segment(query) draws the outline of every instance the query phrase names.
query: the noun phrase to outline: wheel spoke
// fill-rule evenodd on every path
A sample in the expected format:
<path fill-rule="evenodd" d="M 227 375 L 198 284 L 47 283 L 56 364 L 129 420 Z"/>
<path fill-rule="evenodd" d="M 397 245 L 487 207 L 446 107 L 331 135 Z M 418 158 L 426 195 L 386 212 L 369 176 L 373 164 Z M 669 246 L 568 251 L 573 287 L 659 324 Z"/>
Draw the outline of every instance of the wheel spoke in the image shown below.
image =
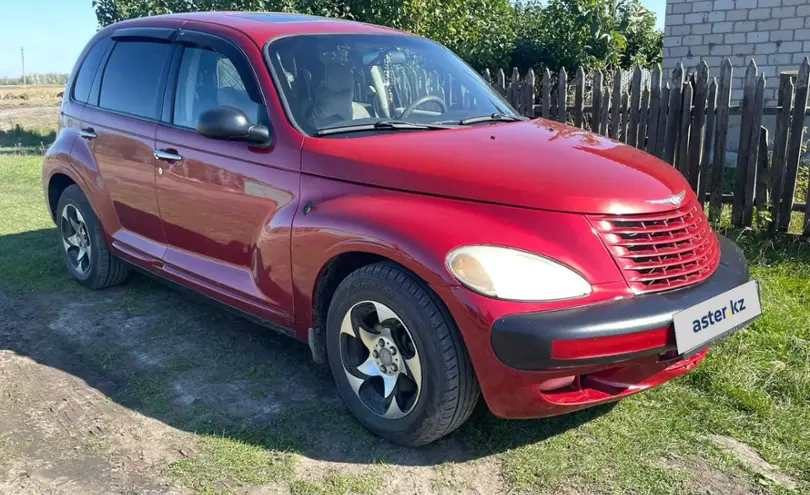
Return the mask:
<path fill-rule="evenodd" d="M 77 234 L 72 235 L 67 237 L 63 237 L 64 241 L 69 245 L 75 247 L 79 247 L 79 242 Z"/>
<path fill-rule="evenodd" d="M 389 419 L 397 419 L 403 417 L 405 414 L 401 409 L 398 404 L 395 395 L 391 400 L 383 416 L 384 418 Z"/>
<path fill-rule="evenodd" d="M 373 302 L 378 319 L 378 322 L 381 323 L 385 321 L 390 319 L 394 319 L 399 320 L 397 316 L 391 309 L 384 305 L 376 302 Z"/>
<path fill-rule="evenodd" d="M 342 322 L 340 331 L 356 339 L 360 339 L 367 348 L 371 351 L 373 350 L 379 336 L 363 326 L 362 324 L 354 325 L 352 317 L 352 311 L 348 311 Z"/>
<path fill-rule="evenodd" d="M 383 380 L 384 386 L 384 392 L 383 396 L 386 400 L 390 396 L 391 396 L 394 391 L 396 387 L 397 382 L 398 375 L 381 375 Z"/>
<path fill-rule="evenodd" d="M 418 354 L 415 354 L 412 358 L 406 359 L 404 361 L 406 365 L 407 373 L 413 380 L 416 384 L 418 388 L 421 387 L 421 383 L 422 373 L 421 366 Z"/>
<path fill-rule="evenodd" d="M 80 228 L 80 224 L 76 221 L 70 218 L 68 218 L 69 221 L 74 233 L 78 233 Z"/>
<path fill-rule="evenodd" d="M 344 367 L 345 374 L 347 375 L 350 384 L 356 393 L 358 393 L 360 386 L 371 377 L 380 376 L 381 374 L 379 370 L 370 355 L 367 360 L 355 368 L 350 368 Z M 359 377 L 356 375 L 358 374 L 363 375 Z"/>
<path fill-rule="evenodd" d="M 80 262 L 84 259 L 87 252 L 86 252 L 85 248 L 80 247 L 77 256 L 77 264 L 78 262 L 80 267 Z"/>

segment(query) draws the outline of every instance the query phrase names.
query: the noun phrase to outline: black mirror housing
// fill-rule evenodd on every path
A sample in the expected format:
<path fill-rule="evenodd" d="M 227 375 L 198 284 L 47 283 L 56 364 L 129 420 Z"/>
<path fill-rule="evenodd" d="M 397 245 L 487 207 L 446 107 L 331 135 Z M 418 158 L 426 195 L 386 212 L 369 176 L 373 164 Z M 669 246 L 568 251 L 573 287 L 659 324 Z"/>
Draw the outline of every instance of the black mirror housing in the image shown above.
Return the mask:
<path fill-rule="evenodd" d="M 251 124 L 245 113 L 240 109 L 229 106 L 216 106 L 202 113 L 198 120 L 196 129 L 199 134 L 212 139 L 244 141 L 257 146 L 269 146 L 273 143 L 270 129 L 264 125 Z"/>

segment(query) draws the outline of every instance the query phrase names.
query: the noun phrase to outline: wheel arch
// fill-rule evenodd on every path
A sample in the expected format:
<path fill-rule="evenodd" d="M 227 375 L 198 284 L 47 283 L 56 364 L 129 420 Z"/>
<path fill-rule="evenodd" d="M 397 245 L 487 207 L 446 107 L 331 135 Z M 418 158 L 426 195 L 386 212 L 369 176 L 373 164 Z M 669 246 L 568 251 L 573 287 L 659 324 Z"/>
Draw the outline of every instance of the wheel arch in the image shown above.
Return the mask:
<path fill-rule="evenodd" d="M 338 253 L 327 260 L 321 267 L 316 278 L 311 295 L 311 324 L 308 330 L 308 342 L 312 351 L 314 360 L 319 363 L 326 363 L 325 328 L 330 304 L 339 285 L 349 275 L 360 268 L 377 263 L 385 263 L 390 264 L 404 271 L 424 284 L 426 290 L 432 292 L 436 303 L 442 306 L 448 315 L 452 316 L 441 297 L 432 290 L 428 281 L 421 275 L 391 256 L 369 250 L 352 249 Z"/>
<path fill-rule="evenodd" d="M 47 200 L 52 220 L 56 221 L 56 211 L 60 197 L 66 188 L 77 183 L 74 179 L 65 173 L 57 172 L 50 177 L 47 187 Z"/>

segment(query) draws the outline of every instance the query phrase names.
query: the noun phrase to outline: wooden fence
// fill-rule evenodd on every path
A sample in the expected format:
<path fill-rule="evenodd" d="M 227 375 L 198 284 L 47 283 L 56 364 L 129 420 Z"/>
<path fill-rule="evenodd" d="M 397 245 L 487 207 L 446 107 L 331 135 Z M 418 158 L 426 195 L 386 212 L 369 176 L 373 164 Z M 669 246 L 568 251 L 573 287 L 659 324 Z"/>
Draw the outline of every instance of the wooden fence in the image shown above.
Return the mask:
<path fill-rule="evenodd" d="M 676 167 L 686 178 L 702 203 L 709 203 L 709 218 L 717 222 L 723 204 L 731 204 L 731 222 L 734 227 L 752 226 L 755 209 L 773 230 L 789 230 L 792 212 L 804 212 L 803 235 L 810 235 L 810 187 L 803 203 L 794 201 L 802 149 L 810 73 L 810 63 L 806 57 L 796 71 L 780 74 L 777 106 L 764 107 L 764 92 L 767 82 L 752 59 L 745 73 L 742 105 L 730 105 L 733 67 L 728 59 L 723 62 L 718 79 L 712 76 L 705 62 L 693 73 L 686 74 L 680 63 L 668 80 L 662 78 L 660 66 L 650 71 L 638 68 L 631 73 L 617 72 L 608 78 L 600 71 L 586 75 L 582 68 L 578 69 L 571 84 L 564 69 L 554 76 L 546 69 L 539 81 L 532 70 L 522 76 L 515 68 L 508 79 L 502 69 L 493 76 L 486 70 L 483 77 L 525 116 L 551 119 L 593 131 L 636 147 L 660 158 Z M 736 167 L 727 167 L 727 139 L 730 115 L 741 115 L 739 146 L 737 150 Z M 762 124 L 764 115 L 776 115 L 775 133 L 772 139 Z M 729 188 L 727 175 L 734 177 Z"/>

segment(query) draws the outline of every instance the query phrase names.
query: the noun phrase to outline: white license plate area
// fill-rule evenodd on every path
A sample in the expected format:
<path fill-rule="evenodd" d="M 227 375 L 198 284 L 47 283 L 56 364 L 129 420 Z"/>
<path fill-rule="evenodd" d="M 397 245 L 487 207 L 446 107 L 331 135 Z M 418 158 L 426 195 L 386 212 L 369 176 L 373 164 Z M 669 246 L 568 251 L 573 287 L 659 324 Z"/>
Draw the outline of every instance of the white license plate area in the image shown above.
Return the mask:
<path fill-rule="evenodd" d="M 679 354 L 684 354 L 695 349 L 717 337 L 737 328 L 761 315 L 761 308 L 758 283 L 752 280 L 744 284 L 675 314 L 674 319 L 674 325 L 677 348 Z"/>

